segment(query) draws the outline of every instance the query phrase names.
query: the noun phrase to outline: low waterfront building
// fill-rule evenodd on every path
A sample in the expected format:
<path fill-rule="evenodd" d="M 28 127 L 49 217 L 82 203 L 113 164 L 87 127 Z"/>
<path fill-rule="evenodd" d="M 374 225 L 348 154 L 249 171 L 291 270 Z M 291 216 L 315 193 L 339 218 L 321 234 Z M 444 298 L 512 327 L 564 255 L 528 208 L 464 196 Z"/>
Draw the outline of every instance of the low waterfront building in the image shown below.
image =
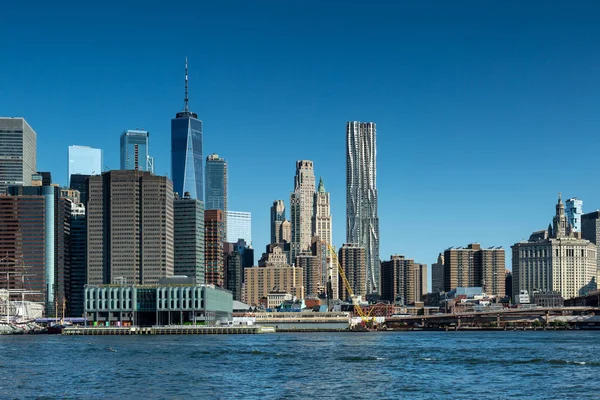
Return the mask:
<path fill-rule="evenodd" d="M 178 283 L 160 283 L 156 285 L 85 285 L 85 315 L 88 321 L 94 325 L 107 326 L 143 326 L 197 324 L 214 325 L 231 320 L 233 308 L 233 301 L 231 292 L 209 285 L 196 285 L 192 278 L 176 278 Z"/>
<path fill-rule="evenodd" d="M 555 291 L 536 291 L 532 293 L 532 303 L 538 306 L 546 308 L 555 308 L 564 306 L 564 299 L 559 292 Z"/>

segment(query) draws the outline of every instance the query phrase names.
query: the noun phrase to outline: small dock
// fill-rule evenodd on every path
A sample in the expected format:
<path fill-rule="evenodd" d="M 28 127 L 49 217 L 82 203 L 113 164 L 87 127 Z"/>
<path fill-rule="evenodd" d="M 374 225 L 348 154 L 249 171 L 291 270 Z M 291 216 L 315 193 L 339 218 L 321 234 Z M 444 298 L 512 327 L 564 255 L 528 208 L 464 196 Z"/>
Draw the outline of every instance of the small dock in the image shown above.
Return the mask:
<path fill-rule="evenodd" d="M 256 334 L 273 332 L 273 329 L 263 329 L 266 327 L 254 326 L 227 326 L 217 327 L 195 326 L 187 326 L 168 326 L 146 327 L 70 327 L 63 329 L 62 334 L 71 336 L 90 335 L 203 335 L 226 334 Z"/>

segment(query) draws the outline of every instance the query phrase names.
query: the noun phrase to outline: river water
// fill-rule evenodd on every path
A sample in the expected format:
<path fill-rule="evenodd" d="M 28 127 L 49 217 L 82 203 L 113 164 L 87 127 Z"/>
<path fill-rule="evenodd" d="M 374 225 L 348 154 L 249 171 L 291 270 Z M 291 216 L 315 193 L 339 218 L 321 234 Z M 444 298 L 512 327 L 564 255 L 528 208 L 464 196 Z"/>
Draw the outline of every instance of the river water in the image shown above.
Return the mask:
<path fill-rule="evenodd" d="M 503 331 L 499 332 L 432 332 L 330 333 L 191 336 L 141 336 L 69 337 L 46 335 L 0 336 L 0 398 L 131 398 L 222 399 L 245 398 L 278 399 L 338 398 L 345 399 L 418 399 L 441 398 L 474 399 L 536 398 L 545 399 L 599 399 L 600 353 L 600 332 L 572 331 Z"/>

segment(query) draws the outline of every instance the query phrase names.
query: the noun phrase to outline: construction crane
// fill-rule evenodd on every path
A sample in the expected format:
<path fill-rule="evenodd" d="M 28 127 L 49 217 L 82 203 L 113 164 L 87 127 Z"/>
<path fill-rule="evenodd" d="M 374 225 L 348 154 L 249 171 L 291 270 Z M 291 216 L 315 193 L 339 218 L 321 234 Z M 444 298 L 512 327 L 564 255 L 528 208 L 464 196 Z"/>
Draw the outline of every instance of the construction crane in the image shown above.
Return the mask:
<path fill-rule="evenodd" d="M 352 287 L 346 276 L 346 275 L 340 263 L 334 248 L 331 244 L 327 243 L 327 247 L 330 252 L 332 257 L 334 261 L 337 266 L 339 275 L 342 277 L 342 280 L 347 291 L 351 298 L 354 299 L 355 297 Z M 370 326 L 374 324 L 374 318 L 370 315 L 376 307 L 371 307 L 371 309 L 368 313 L 362 308 L 357 301 L 354 305 L 355 314 L 358 314 L 361 318 L 363 325 Z"/>

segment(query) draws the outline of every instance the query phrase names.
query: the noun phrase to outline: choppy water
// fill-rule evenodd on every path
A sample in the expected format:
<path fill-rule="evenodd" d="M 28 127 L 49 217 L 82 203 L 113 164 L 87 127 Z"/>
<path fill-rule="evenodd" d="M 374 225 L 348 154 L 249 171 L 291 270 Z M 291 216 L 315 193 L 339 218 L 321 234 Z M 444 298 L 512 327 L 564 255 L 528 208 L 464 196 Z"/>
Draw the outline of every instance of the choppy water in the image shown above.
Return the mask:
<path fill-rule="evenodd" d="M 221 336 L 132 336 L 110 337 L 14 336 L 0 337 L 0 398 L 200 398 L 204 399 L 263 398 L 270 399 L 343 398 L 348 399 L 441 398 L 488 399 L 521 398 L 564 399 L 595 399 L 600 397 L 598 378 L 600 374 L 600 332 L 539 332 L 432 332 L 281 334 Z"/>

